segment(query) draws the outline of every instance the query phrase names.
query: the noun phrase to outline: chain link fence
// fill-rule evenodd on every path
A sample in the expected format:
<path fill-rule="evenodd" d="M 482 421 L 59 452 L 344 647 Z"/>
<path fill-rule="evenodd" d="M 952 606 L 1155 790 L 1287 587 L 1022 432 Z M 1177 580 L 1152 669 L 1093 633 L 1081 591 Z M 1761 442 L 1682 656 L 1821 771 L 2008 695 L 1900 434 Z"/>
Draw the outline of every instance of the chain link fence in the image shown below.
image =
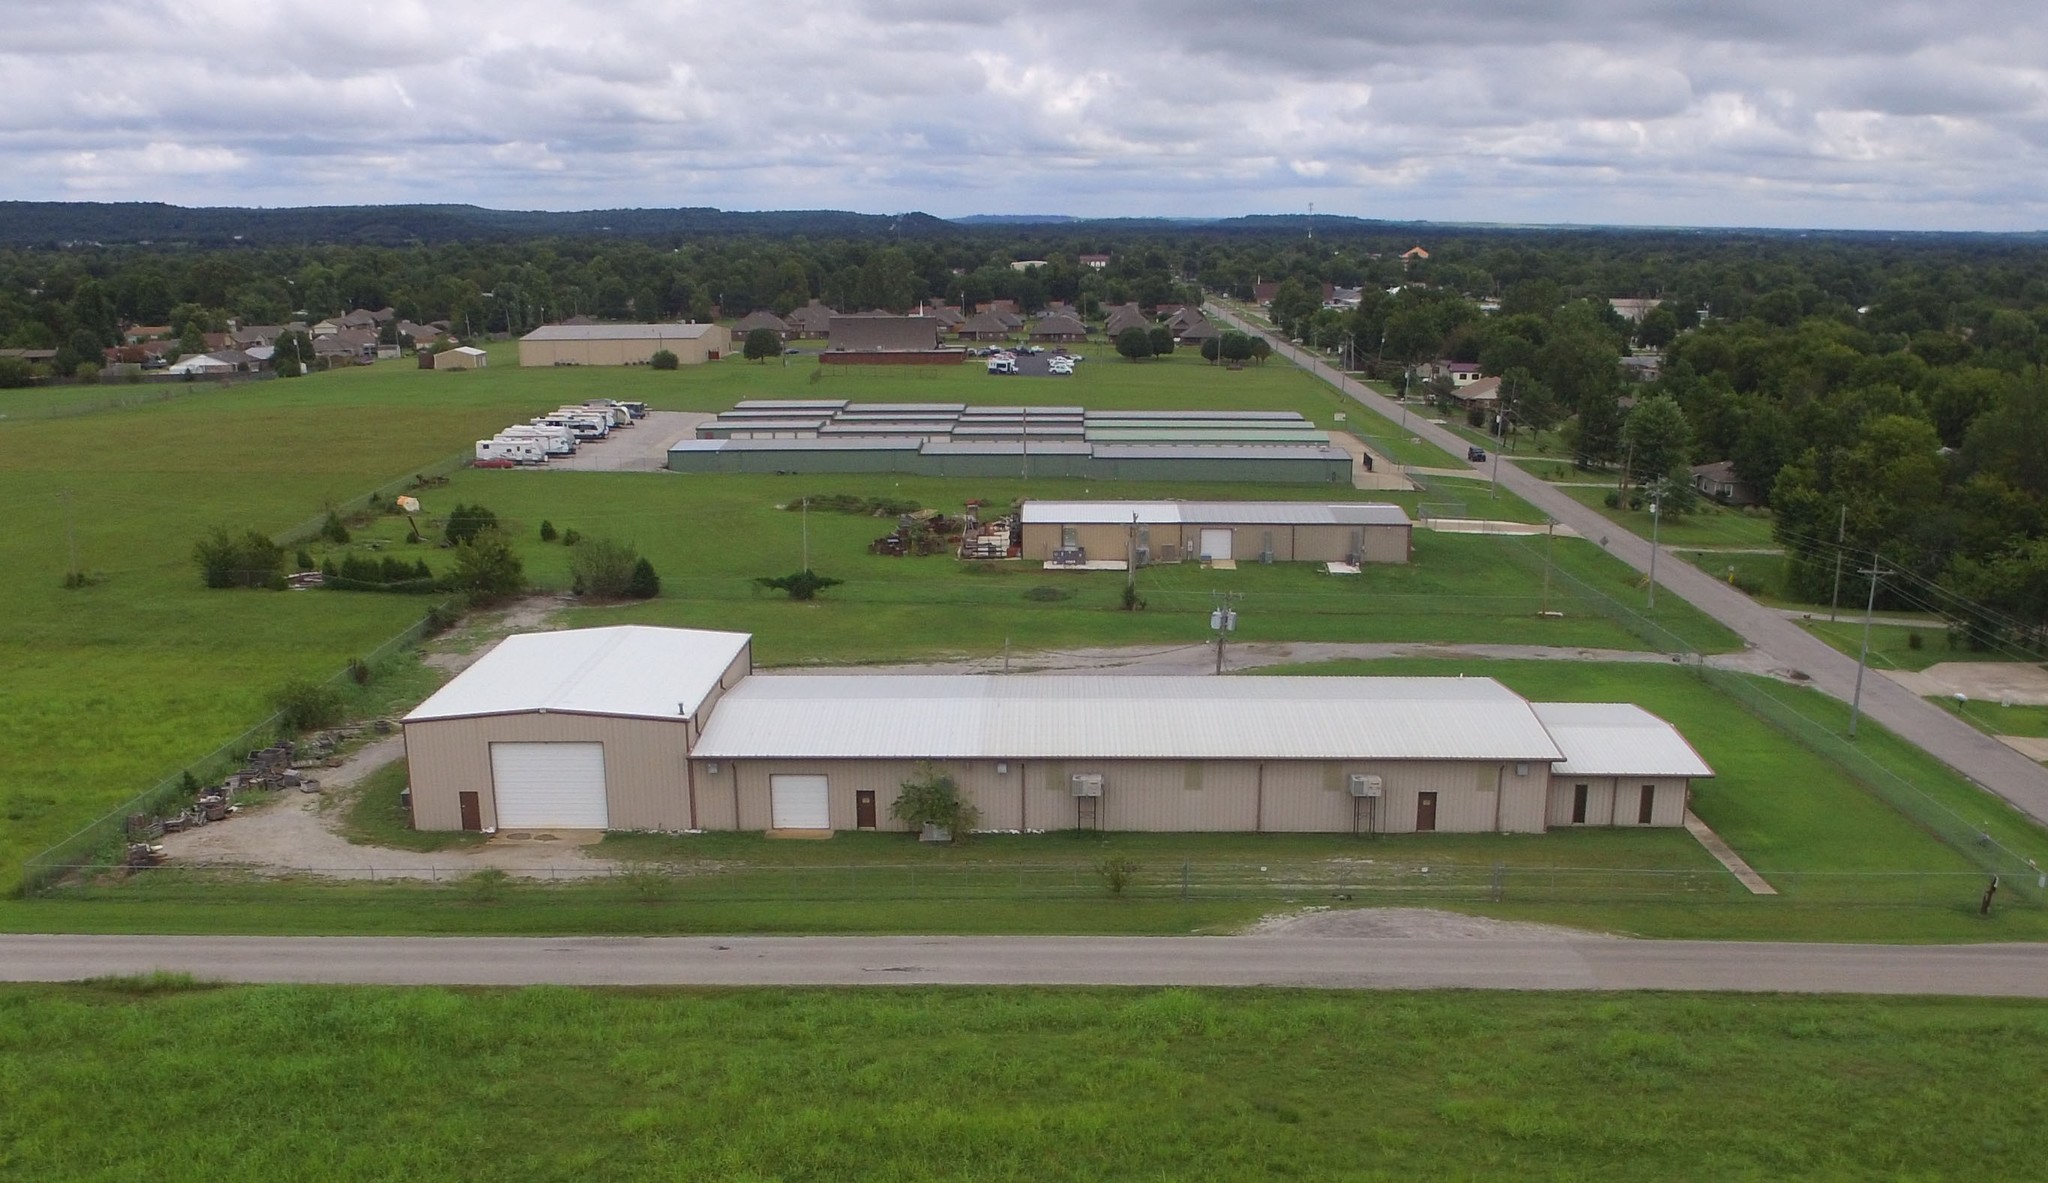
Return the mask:
<path fill-rule="evenodd" d="M 272 714 L 202 757 L 169 773 L 149 788 L 117 806 L 62 841 L 26 861 L 19 887 L 20 894 L 39 894 L 61 880 L 106 869 L 124 847 L 127 818 L 138 814 L 157 816 L 173 812 L 191 797 L 191 784 L 213 785 L 242 765 L 250 752 L 267 746 L 278 736 L 279 713 Z M 431 609 L 419 621 L 383 642 L 360 660 L 373 668 L 434 631 L 438 611 Z M 346 667 L 329 677 L 328 684 L 343 684 L 351 678 Z"/>

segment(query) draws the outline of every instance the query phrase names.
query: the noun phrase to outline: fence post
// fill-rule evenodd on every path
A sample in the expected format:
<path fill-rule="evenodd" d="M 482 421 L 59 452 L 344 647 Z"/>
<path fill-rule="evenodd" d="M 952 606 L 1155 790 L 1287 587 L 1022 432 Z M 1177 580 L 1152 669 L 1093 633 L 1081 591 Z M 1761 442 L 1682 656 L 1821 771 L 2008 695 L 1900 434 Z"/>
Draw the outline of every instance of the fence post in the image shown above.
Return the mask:
<path fill-rule="evenodd" d="M 1183 902 L 1189 900 L 1189 888 L 1190 868 L 1189 861 L 1184 859 L 1181 871 L 1180 897 Z"/>
<path fill-rule="evenodd" d="M 1504 881 L 1505 869 L 1504 864 L 1497 862 L 1493 864 L 1490 884 L 1491 900 L 1496 903 L 1501 902 L 1504 892 Z"/>

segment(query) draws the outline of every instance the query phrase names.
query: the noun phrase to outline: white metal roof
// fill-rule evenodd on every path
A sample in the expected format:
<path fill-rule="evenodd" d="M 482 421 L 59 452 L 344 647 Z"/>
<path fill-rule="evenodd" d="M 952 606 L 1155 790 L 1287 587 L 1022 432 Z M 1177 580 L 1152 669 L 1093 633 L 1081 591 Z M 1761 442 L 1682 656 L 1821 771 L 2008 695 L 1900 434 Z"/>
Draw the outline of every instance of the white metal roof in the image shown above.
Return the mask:
<path fill-rule="evenodd" d="M 754 675 L 727 692 L 712 713 L 694 754 L 700 758 L 1169 759 L 1434 759 L 1556 761 L 1562 755 L 1524 699 L 1491 679 L 1322 677 L 1024 676 Z"/>
<path fill-rule="evenodd" d="M 1553 771 L 1560 775 L 1613 776 L 1709 777 L 1715 774 L 1674 726 L 1634 704 L 1580 703 L 1532 703 L 1533 710 L 1564 753 L 1564 759 L 1553 764 Z"/>
<path fill-rule="evenodd" d="M 1023 524 L 1130 524 L 1134 517 L 1139 524 L 1353 525 L 1408 526 L 1411 521 L 1399 506 L 1381 503 L 1327 503 L 1278 501 L 1212 502 L 1178 501 L 1031 501 L 1022 505 L 1020 519 Z"/>
<path fill-rule="evenodd" d="M 635 324 L 544 325 L 521 337 L 521 341 L 654 340 L 674 339 L 687 340 L 700 338 L 717 326 L 706 324 L 665 323 Z"/>
<path fill-rule="evenodd" d="M 406 716 L 405 722 L 543 711 L 671 719 L 694 716 L 727 667 L 750 644 L 749 634 L 628 625 L 512 635 Z"/>

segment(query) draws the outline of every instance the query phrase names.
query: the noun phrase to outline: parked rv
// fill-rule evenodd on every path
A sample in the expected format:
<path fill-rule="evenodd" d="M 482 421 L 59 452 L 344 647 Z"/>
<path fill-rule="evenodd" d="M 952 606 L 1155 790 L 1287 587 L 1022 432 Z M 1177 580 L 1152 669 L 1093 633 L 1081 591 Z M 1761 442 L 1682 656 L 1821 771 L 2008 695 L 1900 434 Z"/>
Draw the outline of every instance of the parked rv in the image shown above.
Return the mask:
<path fill-rule="evenodd" d="M 475 441 L 475 460 L 480 461 L 510 461 L 515 464 L 543 464 L 547 457 L 540 439 L 499 436 L 492 439 Z"/>
<path fill-rule="evenodd" d="M 502 437 L 525 437 L 540 441 L 549 456 L 564 456 L 574 454 L 577 448 L 577 442 L 573 431 L 566 427 L 550 427 L 527 425 L 515 425 L 505 429 L 498 434 Z"/>

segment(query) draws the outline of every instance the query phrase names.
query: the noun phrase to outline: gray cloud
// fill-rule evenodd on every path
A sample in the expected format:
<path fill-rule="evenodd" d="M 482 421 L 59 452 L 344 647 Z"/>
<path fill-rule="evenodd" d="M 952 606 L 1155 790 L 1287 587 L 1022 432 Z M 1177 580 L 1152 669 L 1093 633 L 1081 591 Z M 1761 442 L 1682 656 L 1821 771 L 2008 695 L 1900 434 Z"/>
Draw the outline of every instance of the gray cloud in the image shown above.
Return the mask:
<path fill-rule="evenodd" d="M 741 6 L 693 0 L 13 0 L 0 61 L 11 99 L 0 112 L 0 197 L 277 204 L 434 200 L 533 208 L 684 203 L 763 208 L 827 205 L 872 210 L 1207 214 L 1303 209 L 1400 218 L 2036 229 L 2048 219 L 2048 51 L 2028 5 L 1975 0 L 1967 13 L 1929 2 L 1854 4 L 1841 0 L 1474 0 L 1429 6 L 1332 0 L 1045 2 L 991 13 L 895 0 L 772 0 Z"/>

